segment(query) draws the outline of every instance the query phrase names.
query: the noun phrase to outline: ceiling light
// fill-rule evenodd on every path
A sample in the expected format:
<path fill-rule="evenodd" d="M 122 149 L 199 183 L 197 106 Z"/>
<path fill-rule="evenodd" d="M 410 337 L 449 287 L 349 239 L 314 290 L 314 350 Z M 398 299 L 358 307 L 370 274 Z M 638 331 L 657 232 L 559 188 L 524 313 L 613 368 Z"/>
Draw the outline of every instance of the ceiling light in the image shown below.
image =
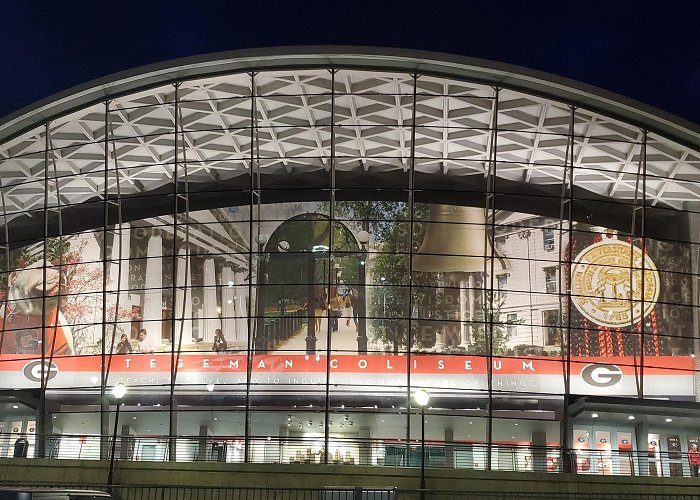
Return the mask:
<path fill-rule="evenodd" d="M 664 420 L 668 423 L 672 422 L 674 420 L 671 418 L 667 418 Z"/>
<path fill-rule="evenodd" d="M 600 416 L 596 413 L 592 413 L 591 417 L 593 418 L 597 418 Z"/>
<path fill-rule="evenodd" d="M 628 420 L 635 420 L 635 416 L 634 415 L 630 415 L 629 417 L 628 415 Z"/>
<path fill-rule="evenodd" d="M 14 404 L 11 406 L 15 409 L 17 409 L 20 407 L 16 404 Z"/>

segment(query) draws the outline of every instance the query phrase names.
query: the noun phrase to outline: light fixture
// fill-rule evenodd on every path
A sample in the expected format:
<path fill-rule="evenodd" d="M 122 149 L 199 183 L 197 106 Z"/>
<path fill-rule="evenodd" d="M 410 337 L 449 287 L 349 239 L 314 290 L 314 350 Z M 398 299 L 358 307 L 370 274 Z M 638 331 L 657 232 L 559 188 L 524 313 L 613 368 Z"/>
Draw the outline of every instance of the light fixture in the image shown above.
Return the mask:
<path fill-rule="evenodd" d="M 635 416 L 633 415 L 629 415 L 628 418 L 628 420 L 635 420 Z"/>
<path fill-rule="evenodd" d="M 665 422 L 669 423 L 673 421 L 673 419 L 671 418 L 667 418 L 666 417 Z"/>
<path fill-rule="evenodd" d="M 267 441 L 271 441 L 271 436 L 267 436 Z"/>
<path fill-rule="evenodd" d="M 362 230 L 357 233 L 357 238 L 358 242 L 362 245 L 364 245 L 368 244 L 370 239 L 370 235 L 368 231 Z"/>
<path fill-rule="evenodd" d="M 515 422 L 517 423 L 514 423 L 515 426 L 519 426 L 519 423 Z"/>
<path fill-rule="evenodd" d="M 591 417 L 593 418 L 597 418 L 600 416 L 596 413 L 592 413 Z"/>
<path fill-rule="evenodd" d="M 134 420 L 135 420 L 138 418 L 135 416 L 131 418 Z"/>
<path fill-rule="evenodd" d="M 214 422 L 215 421 L 218 421 L 218 417 L 213 417 Z"/>
<path fill-rule="evenodd" d="M 232 281 L 228 281 L 227 283 L 228 287 L 232 287 L 234 286 L 234 282 Z"/>
<path fill-rule="evenodd" d="M 414 394 L 414 399 L 418 406 L 423 407 L 427 406 L 428 402 L 429 402 L 430 396 L 426 390 L 422 389 L 418 389 Z"/>
<path fill-rule="evenodd" d="M 207 386 L 206 387 L 208 392 L 213 392 L 215 388 L 215 384 L 207 384 Z"/>
<path fill-rule="evenodd" d="M 227 301 L 227 305 L 228 303 L 229 305 L 233 303 L 233 300 L 232 299 L 228 299 Z"/>
<path fill-rule="evenodd" d="M 511 439 L 515 439 L 515 436 L 511 436 Z"/>
<path fill-rule="evenodd" d="M 126 393 L 126 386 L 121 383 L 117 383 L 112 389 L 112 395 L 117 399 L 122 399 Z"/>
<path fill-rule="evenodd" d="M 14 404 L 12 405 L 13 409 L 17 409 L 20 407 L 16 404 Z"/>

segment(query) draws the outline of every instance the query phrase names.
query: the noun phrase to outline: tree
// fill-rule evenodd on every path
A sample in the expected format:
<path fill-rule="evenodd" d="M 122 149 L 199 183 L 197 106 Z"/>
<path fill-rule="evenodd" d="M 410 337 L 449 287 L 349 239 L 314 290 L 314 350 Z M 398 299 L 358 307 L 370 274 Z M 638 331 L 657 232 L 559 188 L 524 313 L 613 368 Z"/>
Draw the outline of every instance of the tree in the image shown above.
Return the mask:
<path fill-rule="evenodd" d="M 474 354 L 488 355 L 489 341 L 489 331 L 491 339 L 491 354 L 497 356 L 505 354 L 509 337 L 507 326 L 510 325 L 523 323 L 522 319 L 503 322 L 501 319 L 501 310 L 505 302 L 505 297 L 502 293 L 498 296 L 493 292 L 487 292 L 483 295 L 487 300 L 481 300 L 480 315 L 482 320 L 476 323 L 472 323 L 473 340 Z"/>

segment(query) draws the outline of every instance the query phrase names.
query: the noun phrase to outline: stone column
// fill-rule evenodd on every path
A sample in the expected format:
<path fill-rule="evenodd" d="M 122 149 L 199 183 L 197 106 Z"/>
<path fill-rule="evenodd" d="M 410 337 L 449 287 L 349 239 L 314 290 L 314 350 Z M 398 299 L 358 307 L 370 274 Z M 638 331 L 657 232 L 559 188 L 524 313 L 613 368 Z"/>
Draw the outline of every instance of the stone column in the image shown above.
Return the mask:
<path fill-rule="evenodd" d="M 452 428 L 445 428 L 444 432 L 445 450 L 445 468 L 455 468 L 454 457 L 454 432 Z"/>
<path fill-rule="evenodd" d="M 640 422 L 635 425 L 635 431 L 636 447 L 638 462 L 637 466 L 639 469 L 636 474 L 639 476 L 644 477 L 649 475 L 649 460 L 648 456 L 649 442 L 649 427 L 647 422 Z M 656 474 L 661 474 L 658 470 Z"/>
<path fill-rule="evenodd" d="M 191 269 L 190 258 L 185 248 L 178 249 L 176 295 L 175 306 L 173 314 L 177 321 L 175 323 L 175 330 L 172 336 L 174 349 L 178 347 L 180 340 L 180 331 L 182 336 L 181 341 L 189 344 L 192 340 L 192 310 Z"/>
<path fill-rule="evenodd" d="M 459 347 L 466 349 L 468 349 L 470 339 L 471 327 L 469 322 L 471 319 L 471 304 L 472 290 L 470 288 L 473 281 L 473 276 L 471 275 L 466 276 L 460 280 L 459 308 L 460 306 L 460 342 Z"/>
<path fill-rule="evenodd" d="M 532 452 L 533 470 L 536 472 L 547 472 L 547 460 L 546 437 L 546 433 L 541 431 L 532 431 Z"/>
<path fill-rule="evenodd" d="M 235 299 L 236 291 L 233 270 L 229 267 L 224 267 L 221 274 L 222 294 L 222 330 L 224 335 L 228 342 L 238 339 L 238 333 L 236 327 L 236 308 Z"/>
<path fill-rule="evenodd" d="M 130 224 L 124 223 L 120 226 L 116 225 L 114 229 L 114 236 L 111 249 L 109 275 L 109 291 L 118 291 L 120 294 L 119 301 L 121 307 L 125 306 L 129 288 L 129 269 L 130 247 Z M 121 243 L 121 264 L 120 261 L 120 241 Z"/>
<path fill-rule="evenodd" d="M 207 425 L 201 425 L 199 429 L 199 435 L 197 453 L 197 461 L 203 462 L 208 460 L 208 454 L 210 445 L 210 441 L 209 437 L 212 433 Z"/>
<path fill-rule="evenodd" d="M 208 258 L 204 260 L 203 275 L 203 285 L 204 283 L 203 298 L 204 331 L 200 333 L 205 342 L 213 342 L 214 335 L 214 331 L 220 327 L 221 323 L 219 318 L 219 314 L 217 310 L 218 303 L 217 303 L 215 262 L 213 258 Z"/>
<path fill-rule="evenodd" d="M 358 465 L 366 466 L 374 464 L 371 463 L 372 457 L 372 452 L 370 438 L 370 427 L 361 427 L 359 430 L 359 458 Z"/>
<path fill-rule="evenodd" d="M 163 247 L 162 236 L 158 233 L 152 233 L 148 241 L 145 283 L 144 299 L 143 303 L 142 314 L 143 322 L 142 327 L 147 330 L 148 345 L 157 346 L 162 343 L 162 317 L 163 295 L 162 291 L 163 277 L 163 268 L 162 259 Z"/>

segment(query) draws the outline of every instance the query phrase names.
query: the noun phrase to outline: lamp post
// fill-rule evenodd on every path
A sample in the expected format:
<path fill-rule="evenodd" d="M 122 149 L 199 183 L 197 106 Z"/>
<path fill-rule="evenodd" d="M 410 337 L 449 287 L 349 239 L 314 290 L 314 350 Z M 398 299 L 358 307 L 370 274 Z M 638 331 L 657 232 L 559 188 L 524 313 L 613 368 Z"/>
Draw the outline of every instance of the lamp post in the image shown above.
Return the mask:
<path fill-rule="evenodd" d="M 414 399 L 416 403 L 421 409 L 421 462 L 420 485 L 420 492 L 421 500 L 424 500 L 425 496 L 425 418 L 425 409 L 430 399 L 429 393 L 423 389 L 417 389 L 414 394 Z"/>
<path fill-rule="evenodd" d="M 357 304 L 359 307 L 358 323 L 357 328 L 358 332 L 357 341 L 359 354 L 366 354 L 368 343 L 366 328 L 366 268 L 368 253 L 368 245 L 370 238 L 369 231 L 363 230 L 357 234 L 357 239 L 361 247 L 358 274 L 359 287 L 360 289 L 357 299 Z"/>
<path fill-rule="evenodd" d="M 111 393 L 116 402 L 116 409 L 112 443 L 111 444 L 111 449 L 109 469 L 107 483 L 111 494 L 111 487 L 112 489 L 114 466 L 117 434 L 119 414 L 121 402 L 126 393 L 126 387 L 122 382 L 113 387 Z"/>

